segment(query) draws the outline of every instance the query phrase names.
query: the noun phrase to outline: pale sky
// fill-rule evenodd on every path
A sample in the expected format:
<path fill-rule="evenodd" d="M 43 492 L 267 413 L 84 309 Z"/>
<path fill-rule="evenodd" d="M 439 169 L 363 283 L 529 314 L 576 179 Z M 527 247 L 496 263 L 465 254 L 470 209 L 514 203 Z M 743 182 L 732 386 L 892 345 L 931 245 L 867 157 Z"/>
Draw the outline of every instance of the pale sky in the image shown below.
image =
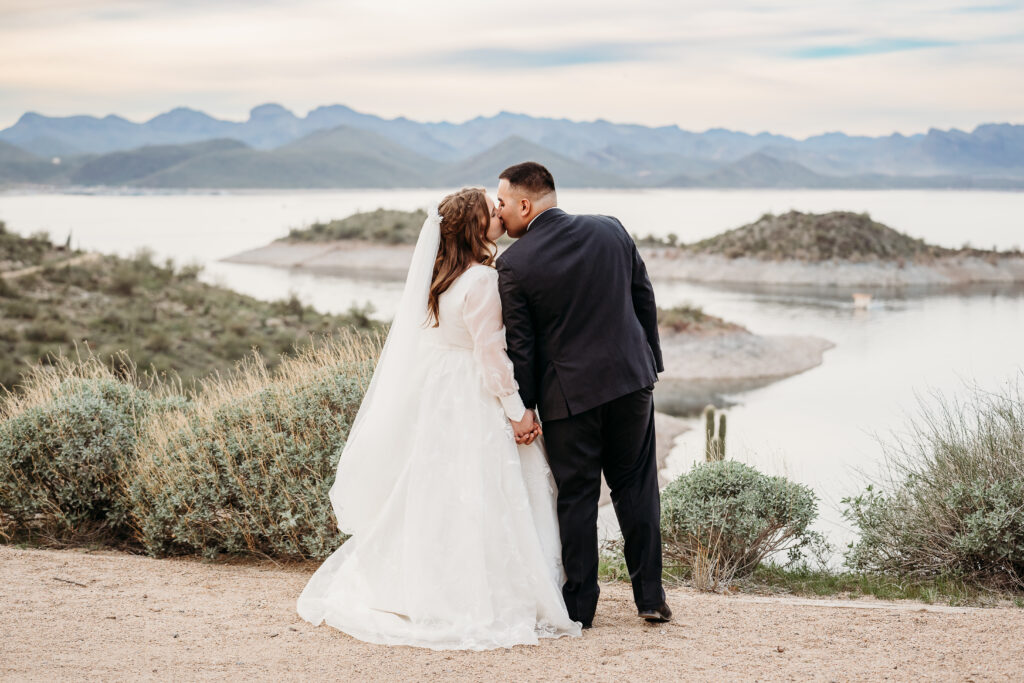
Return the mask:
<path fill-rule="evenodd" d="M 178 106 L 187 106 L 223 119 L 244 120 L 252 106 L 276 101 L 301 116 L 318 105 L 340 104 L 381 116 L 458 122 L 504 110 L 538 116 L 656 125 L 675 124 L 694 132 L 720 126 L 752 133 L 768 131 L 801 137 L 835 130 L 866 135 L 925 132 L 929 127 L 970 129 L 987 122 L 1024 123 L 1024 1 L 977 3 L 943 0 L 750 0 L 746 1 L 634 0 L 616 3 L 537 1 L 421 0 L 0 0 L 0 129 L 12 125 L 25 110 L 53 116 L 115 113 L 138 122 Z"/>

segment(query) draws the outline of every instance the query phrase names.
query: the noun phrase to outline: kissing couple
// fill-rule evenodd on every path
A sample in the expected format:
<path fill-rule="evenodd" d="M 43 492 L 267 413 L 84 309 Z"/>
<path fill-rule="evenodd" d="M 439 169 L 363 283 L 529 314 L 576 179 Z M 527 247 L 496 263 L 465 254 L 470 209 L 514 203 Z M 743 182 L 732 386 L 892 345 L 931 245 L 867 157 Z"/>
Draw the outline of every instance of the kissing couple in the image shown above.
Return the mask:
<path fill-rule="evenodd" d="M 296 602 L 299 615 L 316 626 L 324 622 L 366 642 L 443 649 L 487 649 L 537 643 L 539 638 L 580 635 L 594 620 L 598 599 L 598 504 L 603 471 L 624 539 L 624 551 L 639 617 L 655 623 L 671 619 L 663 587 L 653 387 L 663 369 L 653 288 L 634 242 L 616 217 L 569 214 L 558 207 L 553 176 L 543 165 L 526 161 L 500 173 L 495 205 L 482 189 L 467 188 L 444 197 L 422 225 L 397 313 L 340 459 L 329 495 L 341 532 L 352 536 L 315 571 Z M 497 258 L 495 242 L 504 232 L 517 240 Z"/>

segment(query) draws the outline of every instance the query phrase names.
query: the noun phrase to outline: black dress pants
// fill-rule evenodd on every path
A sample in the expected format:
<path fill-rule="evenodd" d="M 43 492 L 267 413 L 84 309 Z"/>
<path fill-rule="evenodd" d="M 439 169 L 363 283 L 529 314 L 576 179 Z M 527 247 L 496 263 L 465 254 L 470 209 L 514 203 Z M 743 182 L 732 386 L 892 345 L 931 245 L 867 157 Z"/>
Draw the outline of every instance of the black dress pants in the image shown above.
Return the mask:
<path fill-rule="evenodd" d="M 586 624 L 593 620 L 599 595 L 597 516 L 602 470 L 611 490 L 611 498 L 624 540 L 624 552 L 637 607 L 642 610 L 659 607 L 665 598 L 661 580 L 662 562 L 660 527 L 660 498 L 658 486 L 653 391 L 653 385 L 628 394 L 579 414 L 543 423 L 544 438 L 552 472 L 558 487 L 557 506 L 563 562 L 567 577 L 562 592 L 570 617 Z"/>

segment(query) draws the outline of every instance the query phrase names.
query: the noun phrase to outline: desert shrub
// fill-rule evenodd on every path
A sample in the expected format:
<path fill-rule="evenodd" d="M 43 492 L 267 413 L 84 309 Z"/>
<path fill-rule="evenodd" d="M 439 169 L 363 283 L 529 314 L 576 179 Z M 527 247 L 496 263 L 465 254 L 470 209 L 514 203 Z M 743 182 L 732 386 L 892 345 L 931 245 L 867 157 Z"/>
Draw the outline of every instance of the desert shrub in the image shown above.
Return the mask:
<path fill-rule="evenodd" d="M 39 313 L 41 306 L 38 302 L 30 300 L 17 300 L 6 302 L 3 309 L 3 313 L 5 317 L 24 319 L 34 319 Z"/>
<path fill-rule="evenodd" d="M 376 309 L 372 302 L 366 301 L 362 306 L 355 304 L 351 305 L 345 314 L 352 322 L 354 326 L 360 329 L 372 329 L 374 322 L 372 316 Z"/>
<path fill-rule="evenodd" d="M 18 292 L 15 286 L 6 278 L 0 276 L 0 298 L 14 299 L 18 297 Z"/>
<path fill-rule="evenodd" d="M 37 342 L 67 342 L 70 338 L 70 331 L 67 325 L 61 322 L 52 320 L 47 320 L 41 322 L 32 324 L 27 327 L 24 332 L 24 336 L 28 341 Z"/>
<path fill-rule="evenodd" d="M 109 293 L 122 296 L 128 296 L 132 295 L 136 288 L 140 286 L 142 282 L 142 275 L 134 266 L 131 262 L 121 262 L 115 266 L 110 276 L 110 279 L 105 288 Z"/>
<path fill-rule="evenodd" d="M 921 577 L 955 575 L 983 585 L 1024 587 L 1024 397 L 1019 383 L 996 392 L 984 392 L 975 386 L 961 402 L 938 396 L 930 404 L 922 400 L 919 416 L 912 420 L 907 435 L 885 445 L 885 465 L 882 475 L 860 495 L 845 499 L 844 515 L 859 529 L 859 538 L 846 555 L 847 565 L 858 570 Z"/>
<path fill-rule="evenodd" d="M 372 372 L 380 340 L 344 335 L 320 348 L 310 347 L 283 362 L 272 378 L 257 353 L 239 365 L 232 376 L 204 381 L 201 393 L 191 408 L 152 425 L 144 440 L 145 446 L 129 486 L 136 531 L 148 554 L 159 555 L 200 553 L 211 558 L 222 552 L 292 558 L 325 558 L 342 542 L 328 496 L 342 448 Z"/>
<path fill-rule="evenodd" d="M 127 509 L 120 478 L 136 456 L 137 432 L 147 417 L 184 399 L 158 396 L 138 386 L 118 379 L 95 360 L 74 364 L 60 357 L 47 366 L 35 366 L 26 381 L 26 396 L 7 395 L 0 425 L 0 530 L 5 537 L 37 537 L 50 542 L 74 541 L 86 537 L 110 541 L 130 536 L 130 528 L 125 524 Z"/>
<path fill-rule="evenodd" d="M 37 232 L 28 237 L 22 237 L 6 230 L 5 226 L 0 231 L 0 261 L 7 261 L 15 263 L 22 267 L 41 264 L 44 257 L 52 248 L 48 233 Z"/>
<path fill-rule="evenodd" d="M 661 527 L 665 559 L 690 568 L 695 585 L 701 588 L 717 588 L 730 582 L 732 578 L 748 575 L 765 559 L 781 551 L 788 551 L 791 561 L 799 558 L 803 548 L 820 540 L 820 535 L 809 529 L 817 514 L 817 498 L 810 488 L 777 476 L 768 476 L 747 465 L 734 461 L 716 461 L 700 464 L 668 485 L 661 493 L 662 514 Z"/>
<path fill-rule="evenodd" d="M 44 277 L 51 282 L 72 285 L 87 290 L 95 290 L 99 284 L 99 274 L 88 267 L 56 264 L 46 266 L 43 271 Z"/>
<path fill-rule="evenodd" d="M 200 273 L 204 270 L 204 266 L 199 263 L 189 263 L 179 267 L 177 274 L 177 278 L 182 281 L 193 281 L 197 280 Z"/>
<path fill-rule="evenodd" d="M 156 330 L 148 335 L 144 343 L 145 348 L 154 352 L 161 352 L 169 350 L 172 346 L 172 340 L 168 334 L 162 330 Z"/>

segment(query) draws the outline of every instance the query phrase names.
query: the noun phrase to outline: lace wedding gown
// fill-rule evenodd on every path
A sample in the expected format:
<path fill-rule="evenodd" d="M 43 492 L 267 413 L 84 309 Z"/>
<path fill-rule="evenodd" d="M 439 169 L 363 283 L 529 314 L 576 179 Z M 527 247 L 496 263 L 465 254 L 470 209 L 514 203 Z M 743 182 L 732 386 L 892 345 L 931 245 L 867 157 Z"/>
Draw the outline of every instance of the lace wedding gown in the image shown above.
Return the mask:
<path fill-rule="evenodd" d="M 403 455 L 390 490 L 384 491 L 371 514 L 362 514 L 359 529 L 314 573 L 296 603 L 300 616 L 315 625 L 326 623 L 364 641 L 442 649 L 485 649 L 537 643 L 539 638 L 581 634 L 581 625 L 569 619 L 560 590 L 563 580 L 553 481 L 539 437 L 531 446 L 517 446 L 508 417 L 519 420 L 524 410 L 506 351 L 495 269 L 477 264 L 469 268 L 439 298 L 439 327 L 429 330 L 416 365 L 424 371 L 418 393 L 394 417 L 393 430 L 405 430 L 412 451 Z M 345 514 L 343 493 L 332 491 L 340 517 Z M 402 424 L 402 414 L 416 415 L 415 423 Z"/>

